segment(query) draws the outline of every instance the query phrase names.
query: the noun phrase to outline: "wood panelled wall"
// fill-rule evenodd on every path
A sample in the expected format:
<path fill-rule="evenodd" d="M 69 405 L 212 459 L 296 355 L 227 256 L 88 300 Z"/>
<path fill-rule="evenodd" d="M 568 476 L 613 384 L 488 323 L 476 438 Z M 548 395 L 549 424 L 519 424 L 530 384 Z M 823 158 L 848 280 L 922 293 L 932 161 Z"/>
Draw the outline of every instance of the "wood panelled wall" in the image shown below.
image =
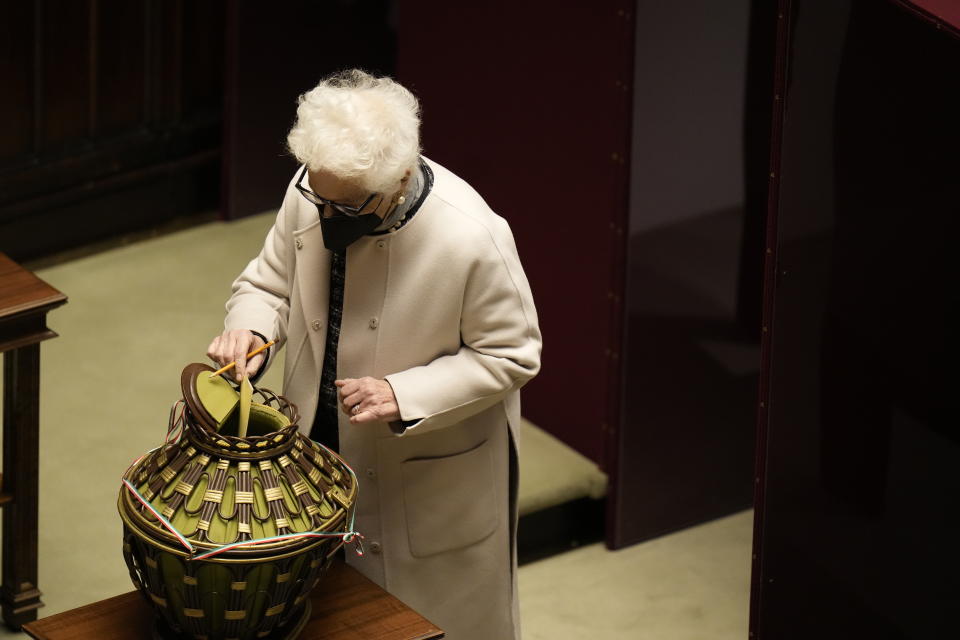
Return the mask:
<path fill-rule="evenodd" d="M 180 0 L 3 0 L 0 26 L 0 81 L 4 96 L 0 103 L 0 250 L 20 259 L 36 257 L 216 205 L 219 189 L 218 173 L 222 118 L 224 30 L 222 0 L 191 2 Z"/>

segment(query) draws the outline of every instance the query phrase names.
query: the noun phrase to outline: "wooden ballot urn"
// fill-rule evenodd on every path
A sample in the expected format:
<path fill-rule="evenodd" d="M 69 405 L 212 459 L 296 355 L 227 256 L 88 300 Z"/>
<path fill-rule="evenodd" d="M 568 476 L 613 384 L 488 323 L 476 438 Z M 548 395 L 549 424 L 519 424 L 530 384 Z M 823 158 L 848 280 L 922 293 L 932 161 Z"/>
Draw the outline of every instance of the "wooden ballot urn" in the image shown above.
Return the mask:
<path fill-rule="evenodd" d="M 299 433 L 297 406 L 265 389 L 254 390 L 247 380 L 237 389 L 205 364 L 190 364 L 181 373 L 182 398 L 172 407 L 166 443 L 136 460 L 123 476 L 118 505 L 123 524 L 123 554 L 135 585 L 157 613 L 154 638 L 222 640 L 264 638 L 295 638 L 310 617 L 310 590 L 319 582 L 339 547 L 352 542 L 361 554 L 360 537 L 352 528 L 357 491 L 357 477 L 339 456 Z"/>

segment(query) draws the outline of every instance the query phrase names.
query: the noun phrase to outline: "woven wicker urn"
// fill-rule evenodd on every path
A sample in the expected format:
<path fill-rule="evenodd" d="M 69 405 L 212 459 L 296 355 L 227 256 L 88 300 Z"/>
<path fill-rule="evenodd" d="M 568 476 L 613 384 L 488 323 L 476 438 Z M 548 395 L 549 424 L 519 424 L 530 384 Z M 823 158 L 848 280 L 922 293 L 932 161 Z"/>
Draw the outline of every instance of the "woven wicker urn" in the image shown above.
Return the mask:
<path fill-rule="evenodd" d="M 157 612 L 154 637 L 217 640 L 296 637 L 310 616 L 310 590 L 319 582 L 336 551 L 346 542 L 360 542 L 352 527 L 357 488 L 356 476 L 339 457 L 297 432 L 297 406 L 265 389 L 253 392 L 246 435 L 239 435 L 240 393 L 205 364 L 187 365 L 180 379 L 184 398 L 173 406 L 167 443 L 141 457 L 125 472 L 117 506 L 124 524 L 123 553 L 133 582 Z"/>

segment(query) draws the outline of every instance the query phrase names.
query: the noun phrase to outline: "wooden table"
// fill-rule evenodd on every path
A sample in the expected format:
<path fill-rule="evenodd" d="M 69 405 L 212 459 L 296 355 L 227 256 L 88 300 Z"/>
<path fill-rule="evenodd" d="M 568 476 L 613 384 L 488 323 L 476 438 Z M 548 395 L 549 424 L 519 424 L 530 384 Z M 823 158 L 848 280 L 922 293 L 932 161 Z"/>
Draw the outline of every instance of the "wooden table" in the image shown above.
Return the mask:
<path fill-rule="evenodd" d="M 312 609 L 310 620 L 297 640 L 431 640 L 445 637 L 441 630 L 348 565 L 338 560 L 311 595 Z M 38 640 L 150 640 L 154 613 L 137 591 L 128 593 L 25 624 L 23 629 L 29 636 Z"/>
<path fill-rule="evenodd" d="M 37 580 L 38 475 L 40 353 L 39 342 L 58 336 L 46 326 L 46 313 L 68 301 L 64 295 L 0 253 L 0 352 L 4 353 L 3 386 L 3 465 L 0 477 L 0 505 L 2 512 L 2 581 L 0 585 L 0 611 L 7 625 L 16 628 L 36 618 L 36 609 L 42 605 Z"/>

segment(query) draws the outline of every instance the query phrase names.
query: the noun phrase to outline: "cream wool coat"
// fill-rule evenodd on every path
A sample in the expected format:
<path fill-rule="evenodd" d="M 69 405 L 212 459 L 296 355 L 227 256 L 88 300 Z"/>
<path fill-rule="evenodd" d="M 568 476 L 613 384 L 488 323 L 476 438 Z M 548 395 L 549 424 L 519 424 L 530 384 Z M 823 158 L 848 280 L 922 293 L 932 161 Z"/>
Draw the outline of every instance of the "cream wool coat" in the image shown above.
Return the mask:
<path fill-rule="evenodd" d="M 400 433 L 381 423 L 353 426 L 340 412 L 340 452 L 358 474 L 359 490 L 356 529 L 365 536 L 365 556 L 347 555 L 350 564 L 444 629 L 451 640 L 519 640 L 516 576 L 517 473 L 515 452 L 520 416 L 519 388 L 539 370 L 541 338 L 531 293 L 509 227 L 467 183 L 434 162 L 426 161 L 435 175 L 433 188 L 413 218 L 395 233 L 361 238 L 348 248 L 343 313 L 338 351 L 338 378 L 372 376 L 390 381 L 404 421 L 418 421 Z M 227 305 L 226 329 L 249 328 L 286 344 L 284 394 L 301 409 L 301 430 L 308 434 L 316 409 L 328 310 L 330 254 L 324 246 L 316 207 L 303 198 L 291 183 L 261 252 L 238 277 Z"/>

